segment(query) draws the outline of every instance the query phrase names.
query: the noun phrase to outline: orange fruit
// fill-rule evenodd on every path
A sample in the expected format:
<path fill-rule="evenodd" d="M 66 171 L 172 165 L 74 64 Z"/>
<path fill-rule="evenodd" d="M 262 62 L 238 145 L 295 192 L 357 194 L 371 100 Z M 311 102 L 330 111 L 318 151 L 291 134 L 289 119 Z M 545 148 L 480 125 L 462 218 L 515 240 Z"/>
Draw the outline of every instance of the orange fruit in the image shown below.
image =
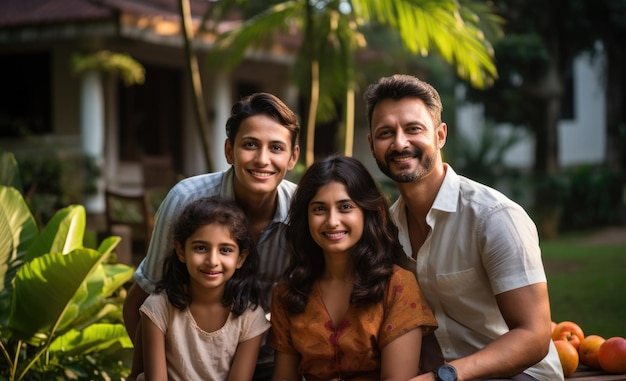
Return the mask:
<path fill-rule="evenodd" d="M 580 361 L 583 364 L 591 368 L 596 369 L 600 369 L 600 365 L 598 359 L 598 354 L 600 346 L 605 342 L 604 338 L 598 335 L 587 335 L 583 340 L 580 345 L 578 349 Z"/>
<path fill-rule="evenodd" d="M 572 375 L 576 370 L 578 366 L 579 362 L 579 357 L 578 352 L 574 346 L 569 342 L 565 340 L 555 340 L 554 344 L 557 350 L 562 367 L 564 375 L 565 377 Z"/>
<path fill-rule="evenodd" d="M 608 373 L 621 374 L 626 372 L 626 339 L 619 337 L 611 337 L 604 342 L 600 347 L 598 353 L 598 359 L 601 369 Z"/>
<path fill-rule="evenodd" d="M 552 333 L 552 338 L 554 341 L 558 340 L 562 340 L 569 341 L 578 351 L 580 344 L 584 339 L 584 333 L 582 329 L 579 325 L 574 322 L 570 321 L 562 321 L 557 324 Z"/>

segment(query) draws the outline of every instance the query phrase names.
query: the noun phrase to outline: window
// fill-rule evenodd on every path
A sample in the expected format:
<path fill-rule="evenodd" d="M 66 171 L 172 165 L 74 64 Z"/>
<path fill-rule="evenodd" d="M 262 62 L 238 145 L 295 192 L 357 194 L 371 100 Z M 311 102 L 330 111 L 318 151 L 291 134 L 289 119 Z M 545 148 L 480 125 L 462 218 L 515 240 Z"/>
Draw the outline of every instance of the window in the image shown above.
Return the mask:
<path fill-rule="evenodd" d="M 0 137 L 18 137 L 33 134 L 46 134 L 52 132 L 51 117 L 51 58 L 49 53 L 48 52 L 33 53 L 6 55 L 0 55 L 0 82 L 2 86 L 0 93 Z"/>

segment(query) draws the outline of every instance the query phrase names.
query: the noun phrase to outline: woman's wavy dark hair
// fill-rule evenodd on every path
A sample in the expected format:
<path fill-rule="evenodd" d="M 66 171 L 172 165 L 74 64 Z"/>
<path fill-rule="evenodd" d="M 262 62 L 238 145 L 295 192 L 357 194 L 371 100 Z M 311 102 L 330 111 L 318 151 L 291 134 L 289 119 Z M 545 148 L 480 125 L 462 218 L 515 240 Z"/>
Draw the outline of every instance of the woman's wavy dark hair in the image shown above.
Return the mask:
<path fill-rule="evenodd" d="M 392 273 L 392 267 L 404 253 L 398 239 L 398 230 L 389 215 L 389 202 L 371 175 L 361 162 L 353 158 L 339 155 L 333 155 L 311 165 L 301 179 L 292 199 L 286 234 L 290 249 L 290 261 L 285 273 L 288 288 L 283 300 L 290 314 L 303 313 L 314 282 L 321 278 L 325 265 L 322 248 L 313 240 L 309 229 L 308 216 L 309 204 L 320 187 L 335 181 L 344 184 L 350 197 L 363 210 L 364 224 L 362 237 L 352 249 L 352 270 L 355 282 L 349 303 L 360 305 L 368 305 L 382 300 Z"/>
<path fill-rule="evenodd" d="M 226 283 L 222 303 L 226 307 L 231 307 L 232 313 L 236 316 L 241 315 L 250 304 L 254 309 L 259 303 L 259 285 L 256 276 L 259 264 L 259 255 L 252 240 L 247 219 L 244 213 L 234 201 L 216 197 L 209 197 L 196 200 L 186 206 L 174 225 L 174 240 L 184 248 L 187 239 L 199 228 L 206 225 L 215 223 L 228 228 L 233 238 L 237 243 L 240 253 L 247 250 L 248 255 L 241 268 L 237 269 L 231 278 Z M 179 260 L 175 250 L 171 251 L 170 255 L 166 257 L 163 266 L 163 278 L 157 284 L 156 288 L 157 292 L 165 291 L 171 304 L 180 310 L 184 310 L 192 301 L 187 289 L 190 279 L 186 264 Z"/>

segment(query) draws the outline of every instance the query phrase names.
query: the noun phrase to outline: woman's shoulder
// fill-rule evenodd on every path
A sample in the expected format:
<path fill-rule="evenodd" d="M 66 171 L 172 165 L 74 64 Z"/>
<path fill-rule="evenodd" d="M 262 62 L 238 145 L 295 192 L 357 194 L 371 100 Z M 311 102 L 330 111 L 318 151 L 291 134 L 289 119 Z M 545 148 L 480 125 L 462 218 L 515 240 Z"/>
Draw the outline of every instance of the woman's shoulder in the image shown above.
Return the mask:
<path fill-rule="evenodd" d="M 412 278 L 415 280 L 415 276 L 413 272 L 402 267 L 400 265 L 394 264 L 392 269 L 393 271 L 392 275 L 392 279 L 395 279 L 401 281 Z"/>
<path fill-rule="evenodd" d="M 393 272 L 389 282 L 388 293 L 389 296 L 393 295 L 397 292 L 406 292 L 410 294 L 414 294 L 418 292 L 419 287 L 415 276 L 412 272 L 405 269 L 397 265 L 393 265 Z"/>

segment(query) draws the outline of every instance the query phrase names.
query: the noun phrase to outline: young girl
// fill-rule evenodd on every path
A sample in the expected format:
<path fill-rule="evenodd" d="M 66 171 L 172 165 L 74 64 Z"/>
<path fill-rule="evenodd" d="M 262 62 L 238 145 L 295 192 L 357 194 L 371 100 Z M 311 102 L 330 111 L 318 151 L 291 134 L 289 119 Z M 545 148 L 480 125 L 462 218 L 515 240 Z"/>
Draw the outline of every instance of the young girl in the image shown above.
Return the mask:
<path fill-rule="evenodd" d="M 388 213 L 388 202 L 367 170 L 358 160 L 342 156 L 332 156 L 312 165 L 302 177 L 293 198 L 288 221 L 287 238 L 291 245 L 291 257 L 285 280 L 275 288 L 271 308 L 272 327 L 268 342 L 276 351 L 274 381 L 329 380 L 406 380 L 418 374 L 422 335 L 433 330 L 437 324 L 419 289 L 414 274 L 394 264 L 400 263 L 405 256 L 397 238 L 398 232 Z"/>
<path fill-rule="evenodd" d="M 259 291 L 256 276 L 259 257 L 252 242 L 246 218 L 235 202 L 215 197 L 199 199 L 187 205 L 174 225 L 174 250 L 165 260 L 163 278 L 157 285 L 157 293 L 150 295 L 140 309 L 143 351 L 143 366 L 146 380 L 251 380 L 262 340 L 262 334 L 270 328 L 262 308 L 257 308 Z"/>

